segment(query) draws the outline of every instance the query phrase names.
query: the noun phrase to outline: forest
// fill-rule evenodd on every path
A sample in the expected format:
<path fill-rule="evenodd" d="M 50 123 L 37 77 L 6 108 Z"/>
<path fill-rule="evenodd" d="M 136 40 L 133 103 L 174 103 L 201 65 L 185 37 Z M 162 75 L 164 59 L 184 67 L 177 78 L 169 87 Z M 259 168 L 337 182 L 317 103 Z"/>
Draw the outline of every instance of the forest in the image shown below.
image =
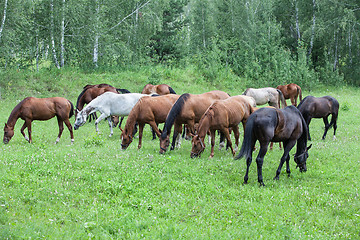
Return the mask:
<path fill-rule="evenodd" d="M 205 79 L 210 82 L 219 77 L 219 72 L 225 70 L 251 82 L 253 86 L 274 85 L 292 81 L 309 88 L 319 83 L 327 85 L 347 84 L 356 86 L 360 85 L 360 2 L 356 0 L 265 0 L 115 0 L 60 0 L 2 0 L 0 4 L 0 69 L 30 69 L 37 72 L 41 67 L 54 68 L 76 67 L 86 69 L 127 68 L 135 66 L 150 66 L 161 64 L 171 67 L 185 67 L 192 66 L 202 72 Z"/>

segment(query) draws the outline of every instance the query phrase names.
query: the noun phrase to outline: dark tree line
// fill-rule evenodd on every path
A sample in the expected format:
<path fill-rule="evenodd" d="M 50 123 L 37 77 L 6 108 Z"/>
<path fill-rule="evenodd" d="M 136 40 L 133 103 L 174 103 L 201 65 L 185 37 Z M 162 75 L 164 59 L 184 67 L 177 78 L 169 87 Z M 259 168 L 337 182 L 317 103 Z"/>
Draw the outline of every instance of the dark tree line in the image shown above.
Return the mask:
<path fill-rule="evenodd" d="M 12 67 L 23 68 L 43 66 L 47 64 L 58 68 L 73 66 L 94 68 L 98 67 L 155 64 L 159 63 L 180 66 L 192 64 L 207 71 L 203 72 L 210 78 L 221 68 L 229 68 L 239 76 L 260 83 L 283 83 L 291 81 L 334 83 L 343 81 L 360 86 L 360 2 L 356 0 L 337 1 L 333 0 L 161 0 L 89 0 L 1 0 L 0 5 L 0 67 L 4 69 Z"/>

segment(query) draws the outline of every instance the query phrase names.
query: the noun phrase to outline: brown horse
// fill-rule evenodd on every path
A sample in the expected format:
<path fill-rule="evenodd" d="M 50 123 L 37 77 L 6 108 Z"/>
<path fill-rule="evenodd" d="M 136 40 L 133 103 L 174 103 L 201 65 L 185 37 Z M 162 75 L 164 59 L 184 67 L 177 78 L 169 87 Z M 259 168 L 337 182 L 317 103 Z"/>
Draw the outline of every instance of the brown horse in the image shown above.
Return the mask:
<path fill-rule="evenodd" d="M 302 114 L 308 126 L 309 126 L 312 118 L 322 118 L 325 125 L 325 129 L 322 138 L 324 140 L 326 136 L 328 130 L 333 126 L 334 130 L 334 134 L 333 138 L 335 139 L 335 137 L 337 126 L 337 122 L 339 106 L 339 102 L 334 98 L 330 96 L 319 97 L 307 96 L 301 101 L 297 107 Z M 328 121 L 328 115 L 332 115 L 330 123 Z M 310 133 L 308 135 L 308 140 L 311 140 Z"/>
<path fill-rule="evenodd" d="M 138 149 L 140 149 L 142 144 L 142 140 L 143 130 L 145 124 L 149 124 L 159 138 L 161 134 L 156 124 L 165 122 L 167 116 L 169 112 L 173 105 L 179 97 L 179 95 L 173 94 L 168 94 L 168 95 L 149 97 L 145 97 L 141 98 L 133 108 L 128 116 L 126 124 L 124 130 L 122 130 L 121 136 L 122 144 L 121 142 L 122 149 L 126 149 L 130 144 L 133 140 L 133 133 L 136 123 L 138 124 L 139 128 L 139 138 Z"/>
<path fill-rule="evenodd" d="M 10 141 L 14 134 L 14 127 L 16 123 L 19 118 L 23 119 L 25 122 L 21 128 L 21 132 L 25 139 L 30 143 L 32 143 L 32 139 L 31 134 L 32 130 L 31 128 L 31 124 L 33 120 L 42 120 L 40 121 L 48 120 L 56 116 L 58 121 L 59 133 L 55 143 L 58 143 L 62 134 L 64 127 L 63 125 L 64 121 L 70 132 L 71 142 L 72 144 L 74 141 L 72 126 L 69 120 L 72 116 L 74 112 L 73 104 L 68 100 L 61 97 L 43 98 L 27 97 L 18 104 L 15 107 L 12 111 L 7 122 L 4 128 L 4 136 L 3 141 L 6 145 Z M 26 136 L 24 132 L 25 128 L 28 128 L 28 133 L 29 137 Z"/>
<path fill-rule="evenodd" d="M 112 86 L 108 84 L 102 83 L 103 84 L 89 85 L 84 86 L 82 91 L 79 95 L 77 99 L 75 116 L 76 118 L 77 113 L 81 111 L 84 107 L 85 104 L 88 104 L 94 99 L 105 92 L 124 93 L 129 93 L 131 92 L 126 89 L 119 89 Z M 115 124 L 115 127 L 119 122 L 119 118 L 118 116 L 114 116 L 113 120 Z M 93 115 L 93 118 L 96 119 L 96 115 Z M 121 122 L 123 119 L 122 117 Z"/>
<path fill-rule="evenodd" d="M 206 111 L 200 120 L 197 134 L 193 136 L 192 142 L 192 146 L 191 157 L 199 157 L 205 148 L 204 140 L 208 130 L 210 130 L 211 140 L 211 150 L 210 159 L 214 156 L 215 135 L 215 131 L 219 130 L 224 133 L 233 155 L 235 155 L 235 150 L 233 149 L 229 131 L 230 127 L 234 131 L 236 150 L 239 143 L 239 131 L 238 126 L 241 121 L 245 130 L 246 120 L 254 110 L 248 101 L 242 96 L 235 96 L 222 100 L 218 100 L 213 103 Z"/>
<path fill-rule="evenodd" d="M 167 149 L 170 144 L 170 135 L 172 126 L 174 125 L 174 131 L 172 144 L 171 149 L 172 151 L 175 147 L 175 142 L 180 135 L 182 131 L 182 125 L 186 123 L 190 131 L 194 134 L 194 124 L 200 121 L 200 119 L 210 105 L 216 100 L 226 99 L 230 96 L 222 91 L 217 90 L 197 95 L 190 94 L 188 93 L 182 94 L 172 107 L 166 119 L 164 127 L 160 137 L 160 153 L 164 153 Z"/>
<path fill-rule="evenodd" d="M 172 94 L 176 94 L 176 92 L 168 85 L 167 84 L 153 85 L 149 83 L 145 85 L 141 93 L 144 94 L 156 94 L 161 95 Z"/>
<path fill-rule="evenodd" d="M 299 100 L 302 101 L 302 92 L 301 87 L 294 83 L 289 83 L 291 84 L 284 85 L 280 85 L 275 89 L 278 89 L 283 93 L 285 100 L 290 98 L 292 105 L 297 106 L 297 99 L 299 95 Z M 285 102 L 285 106 L 287 106 L 286 101 Z"/>

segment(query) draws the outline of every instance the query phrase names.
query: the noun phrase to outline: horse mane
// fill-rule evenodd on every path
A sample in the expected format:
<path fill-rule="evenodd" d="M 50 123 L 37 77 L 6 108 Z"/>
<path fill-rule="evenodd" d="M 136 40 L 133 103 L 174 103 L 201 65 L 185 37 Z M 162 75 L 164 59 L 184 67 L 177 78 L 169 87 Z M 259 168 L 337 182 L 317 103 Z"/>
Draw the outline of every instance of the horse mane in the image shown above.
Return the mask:
<path fill-rule="evenodd" d="M 249 89 L 250 88 L 247 88 L 242 95 L 246 95 L 248 93 Z"/>
<path fill-rule="evenodd" d="M 119 93 L 123 93 L 121 94 L 127 93 L 131 93 L 129 90 L 125 89 L 118 89 L 117 87 L 116 91 Z"/>
<path fill-rule="evenodd" d="M 190 94 L 186 93 L 180 96 L 171 109 L 166 119 L 164 127 L 162 132 L 161 137 L 163 139 L 168 135 L 170 134 L 171 128 L 173 125 L 175 121 L 177 116 L 179 115 L 182 110 L 185 103 L 190 96 Z"/>
<path fill-rule="evenodd" d="M 309 96 L 307 96 L 298 104 L 297 108 L 300 110 L 300 108 L 301 108 L 303 104 Z"/>
<path fill-rule="evenodd" d="M 11 122 L 14 121 L 14 127 L 16 122 L 19 117 L 18 114 L 19 116 L 20 109 L 22 105 L 29 97 L 28 97 L 24 99 L 19 103 L 17 104 L 11 112 L 7 122 L 8 125 L 11 126 Z"/>
<path fill-rule="evenodd" d="M 169 86 L 168 89 L 169 87 L 170 94 L 175 94 L 177 93 L 173 90 L 174 89 Z"/>

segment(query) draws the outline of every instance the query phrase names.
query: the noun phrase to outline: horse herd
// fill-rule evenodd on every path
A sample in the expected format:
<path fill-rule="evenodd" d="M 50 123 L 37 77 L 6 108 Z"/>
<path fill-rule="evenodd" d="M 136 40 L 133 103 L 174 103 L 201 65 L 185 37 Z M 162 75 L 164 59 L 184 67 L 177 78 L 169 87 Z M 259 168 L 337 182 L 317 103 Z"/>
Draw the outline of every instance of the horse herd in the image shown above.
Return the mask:
<path fill-rule="evenodd" d="M 192 142 L 191 157 L 200 157 L 205 148 L 205 135 L 210 135 L 211 152 L 210 157 L 214 157 L 214 151 L 216 131 L 220 133 L 220 145 L 224 146 L 224 138 L 236 159 L 246 158 L 247 168 L 243 183 L 248 182 L 248 174 L 256 141 L 260 141 L 260 148 L 256 159 L 258 174 L 258 182 L 264 187 L 262 172 L 263 160 L 270 142 L 282 142 L 284 151 L 274 179 L 279 179 L 282 166 L 286 161 L 286 173 L 290 175 L 289 161 L 290 157 L 289 153 L 296 143 L 297 147 L 294 159 L 301 172 L 307 171 L 306 162 L 311 145 L 307 147 L 307 142 L 310 138 L 309 125 L 312 118 L 323 118 L 325 129 L 322 139 L 324 139 L 330 127 L 334 127 L 334 139 L 336 134 L 339 104 L 337 100 L 330 96 L 318 97 L 308 96 L 302 99 L 301 87 L 293 83 L 275 88 L 270 87 L 257 89 L 249 88 L 241 95 L 232 96 L 222 91 L 216 90 L 200 94 L 192 94 L 186 93 L 178 96 L 168 84 L 153 85 L 149 83 L 144 87 L 142 93 L 131 93 L 125 89 L 118 89 L 108 84 L 86 85 L 78 97 L 75 111 L 73 104 L 68 100 L 61 97 L 43 98 L 27 97 L 14 107 L 5 125 L 3 143 L 8 143 L 14 134 L 14 127 L 19 117 L 25 121 L 20 131 L 26 140 L 31 144 L 31 121 L 36 120 L 47 120 L 56 116 L 59 128 L 59 133 L 55 143 L 59 141 L 64 128 L 64 122 L 70 132 L 71 143 L 74 142 L 73 129 L 69 119 L 75 114 L 76 119 L 74 125 L 75 130 L 79 129 L 92 116 L 95 120 L 96 131 L 98 131 L 98 123 L 104 119 L 108 119 L 111 137 L 113 133 L 113 127 L 118 124 L 121 131 L 121 147 L 124 151 L 132 142 L 138 126 L 139 136 L 138 149 L 142 146 L 143 131 L 145 124 L 149 124 L 153 131 L 153 138 L 159 137 L 160 142 L 160 153 L 166 152 L 170 145 L 170 135 L 172 127 L 174 128 L 170 150 L 181 145 L 181 133 L 186 131 Z M 240 152 L 236 155 L 239 142 L 239 123 L 243 125 L 244 135 Z M 124 129 L 120 128 L 124 116 L 128 116 Z M 232 131 L 235 138 L 235 148 L 230 137 Z M 269 104 L 271 106 L 259 109 L 257 105 Z M 286 100 L 290 98 L 292 105 L 287 107 Z M 165 123 L 161 131 L 158 127 L 158 123 Z M 28 128 L 28 137 L 23 131 Z M 101 115 L 97 118 L 96 113 L 100 111 Z M 297 107 L 298 96 L 301 101 Z M 330 124 L 327 118 L 331 115 Z M 119 124 L 119 116 L 122 118 Z"/>

